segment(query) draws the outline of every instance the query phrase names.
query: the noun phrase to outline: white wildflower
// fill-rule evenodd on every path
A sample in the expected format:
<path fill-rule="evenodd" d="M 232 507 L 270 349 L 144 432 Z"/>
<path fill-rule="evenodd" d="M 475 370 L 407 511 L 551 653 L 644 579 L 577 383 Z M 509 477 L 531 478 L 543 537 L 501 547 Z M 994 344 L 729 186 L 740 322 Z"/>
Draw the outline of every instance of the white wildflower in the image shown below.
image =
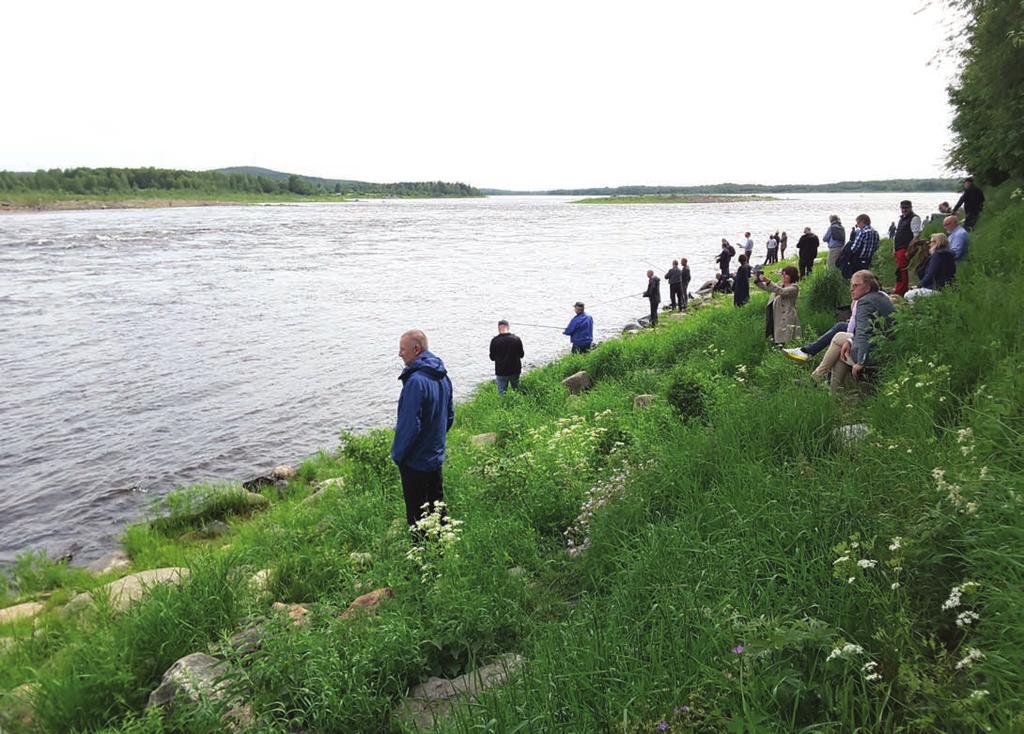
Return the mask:
<path fill-rule="evenodd" d="M 827 662 L 839 658 L 846 658 L 852 655 L 860 655 L 864 652 L 863 648 L 859 645 L 851 643 L 846 643 L 841 647 L 837 647 L 832 650 L 827 658 Z"/>
<path fill-rule="evenodd" d="M 901 585 L 899 582 L 893 582 L 889 587 L 893 590 L 899 589 Z"/>
<path fill-rule="evenodd" d="M 956 619 L 956 625 L 959 627 L 965 627 L 969 626 L 980 619 L 980 615 L 973 611 L 964 611 L 959 614 Z"/>
<path fill-rule="evenodd" d="M 987 479 L 989 475 L 989 469 L 987 466 L 983 466 L 980 471 L 979 478 L 983 480 Z"/>
<path fill-rule="evenodd" d="M 882 676 L 878 673 L 871 673 L 866 675 L 865 676 L 865 681 L 872 682 L 880 680 Z"/>
<path fill-rule="evenodd" d="M 902 537 L 896 535 L 892 540 L 889 546 L 888 545 L 889 550 L 894 552 L 900 550 L 902 547 Z"/>
<path fill-rule="evenodd" d="M 834 566 L 844 563 L 851 560 L 851 559 L 848 553 L 835 560 L 833 563 Z"/>
<path fill-rule="evenodd" d="M 862 667 L 862 671 L 866 673 L 873 672 L 877 668 L 878 664 L 876 661 L 869 661 L 864 663 Z"/>
<path fill-rule="evenodd" d="M 941 608 L 943 611 L 953 609 L 959 606 L 961 602 L 962 592 L 962 586 L 954 586 L 951 591 L 947 600 L 943 603 Z"/>
<path fill-rule="evenodd" d="M 860 568 L 864 569 L 868 569 L 873 568 L 877 565 L 877 561 L 872 559 L 860 559 L 857 564 Z"/>
<path fill-rule="evenodd" d="M 983 652 L 977 648 L 969 647 L 966 656 L 964 657 L 956 664 L 955 669 L 958 670 L 971 667 L 976 661 L 982 660 L 985 656 Z"/>
<path fill-rule="evenodd" d="M 968 514 L 972 514 L 976 513 L 978 508 L 978 503 L 971 501 L 973 502 L 967 502 L 964 508 L 964 512 Z"/>
<path fill-rule="evenodd" d="M 850 576 L 848 579 L 847 583 L 849 584 L 853 584 L 855 581 L 856 580 L 854 576 Z"/>
<path fill-rule="evenodd" d="M 973 437 L 973 431 L 970 427 L 959 430 L 957 434 L 957 442 L 961 444 L 969 442 Z"/>
<path fill-rule="evenodd" d="M 985 689 L 976 689 L 971 691 L 969 695 L 968 700 L 972 701 L 976 701 L 981 699 L 989 695 L 989 691 Z"/>

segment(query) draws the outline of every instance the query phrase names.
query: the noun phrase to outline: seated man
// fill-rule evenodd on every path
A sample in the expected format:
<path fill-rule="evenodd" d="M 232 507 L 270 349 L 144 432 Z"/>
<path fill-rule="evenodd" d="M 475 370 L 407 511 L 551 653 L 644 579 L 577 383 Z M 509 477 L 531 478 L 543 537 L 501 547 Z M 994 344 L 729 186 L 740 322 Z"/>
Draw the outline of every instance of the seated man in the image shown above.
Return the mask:
<path fill-rule="evenodd" d="M 855 309 L 851 318 L 852 330 L 835 333 L 822 361 L 812 374 L 815 380 L 823 382 L 831 370 L 831 391 L 836 392 L 842 389 L 849 378 L 859 379 L 868 362 L 874 317 L 879 316 L 888 320 L 895 309 L 887 295 L 881 292 L 878 278 L 870 270 L 860 270 L 851 275 L 851 298 L 855 303 Z"/>

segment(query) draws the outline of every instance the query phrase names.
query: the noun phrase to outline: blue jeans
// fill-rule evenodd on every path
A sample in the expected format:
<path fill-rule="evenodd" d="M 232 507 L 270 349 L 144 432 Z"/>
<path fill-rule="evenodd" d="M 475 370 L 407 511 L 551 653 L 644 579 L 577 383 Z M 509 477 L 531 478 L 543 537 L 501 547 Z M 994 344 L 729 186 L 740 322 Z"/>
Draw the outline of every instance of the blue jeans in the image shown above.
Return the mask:
<path fill-rule="evenodd" d="M 504 395 L 509 387 L 513 390 L 518 391 L 520 375 L 513 375 L 511 376 L 496 376 L 495 380 L 497 387 L 498 395 Z"/>
<path fill-rule="evenodd" d="M 833 327 L 822 335 L 814 342 L 800 348 L 809 355 L 815 355 L 827 348 L 830 344 L 832 339 L 836 334 L 847 330 L 848 326 L 848 322 L 837 322 Z"/>

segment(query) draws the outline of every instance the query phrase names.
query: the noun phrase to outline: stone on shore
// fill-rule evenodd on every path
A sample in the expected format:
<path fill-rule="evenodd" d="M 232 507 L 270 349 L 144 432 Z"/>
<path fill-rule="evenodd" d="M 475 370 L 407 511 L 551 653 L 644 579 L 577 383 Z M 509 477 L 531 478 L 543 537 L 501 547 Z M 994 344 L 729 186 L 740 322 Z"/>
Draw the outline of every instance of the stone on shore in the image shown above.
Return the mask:
<path fill-rule="evenodd" d="M 45 605 L 40 602 L 27 602 L 1 609 L 0 610 L 0 624 L 8 623 L 24 619 L 29 619 L 34 617 L 44 610 Z"/>
<path fill-rule="evenodd" d="M 269 587 L 271 575 L 271 569 L 263 569 L 253 574 L 249 579 L 247 583 L 250 590 L 254 593 L 258 594 L 265 593 Z"/>
<path fill-rule="evenodd" d="M 372 614 L 376 613 L 378 609 L 385 599 L 394 598 L 395 594 L 390 587 L 384 587 L 360 596 L 353 600 L 346 609 L 340 616 L 341 619 L 347 619 L 352 617 L 359 613 Z"/>
<path fill-rule="evenodd" d="M 562 384 L 566 387 L 570 394 L 579 394 L 588 390 L 592 387 L 592 382 L 589 374 L 585 371 L 580 371 L 562 380 Z"/>
<path fill-rule="evenodd" d="M 104 556 L 88 565 L 86 569 L 97 575 L 102 575 L 114 571 L 130 568 L 131 564 L 131 560 L 124 551 L 118 550 Z"/>
<path fill-rule="evenodd" d="M 39 686 L 39 683 L 24 683 L 5 693 L 0 693 L 0 732 L 27 732 L 36 730 L 36 722 L 34 698 Z"/>
<path fill-rule="evenodd" d="M 319 501 L 328 490 L 344 488 L 345 482 L 344 477 L 337 477 L 324 480 L 315 485 L 314 490 L 309 496 L 302 500 L 302 504 L 312 504 Z"/>
<path fill-rule="evenodd" d="M 642 409 L 650 406 L 656 396 L 652 394 L 642 394 L 634 396 L 634 407 Z"/>
<path fill-rule="evenodd" d="M 107 594 L 113 609 L 123 611 L 142 598 L 152 587 L 163 584 L 178 584 L 189 576 L 188 568 L 169 567 L 148 570 L 129 575 L 105 585 L 91 592 L 84 592 L 77 595 L 68 603 L 66 610 L 73 611 L 85 607 L 96 597 Z"/>
<path fill-rule="evenodd" d="M 635 320 L 634 320 L 627 323 L 623 328 L 621 334 L 630 334 L 637 333 L 641 331 L 641 327 L 639 323 Z"/>
<path fill-rule="evenodd" d="M 164 674 L 160 684 L 149 696 L 147 708 L 160 707 L 183 703 L 197 704 L 204 700 L 222 700 L 226 694 L 226 687 L 223 681 L 227 666 L 224 662 L 203 653 L 192 653 L 176 661 Z"/>
<path fill-rule="evenodd" d="M 507 654 L 492 663 L 464 675 L 451 679 L 432 677 L 425 682 L 414 686 L 395 712 L 397 720 L 424 728 L 431 728 L 445 717 L 462 701 L 472 701 L 483 691 L 506 683 L 513 672 L 524 663 L 520 655 Z"/>
<path fill-rule="evenodd" d="M 493 432 L 483 433 L 475 435 L 469 439 L 474 446 L 488 446 L 496 444 L 497 440 L 497 434 Z"/>
<path fill-rule="evenodd" d="M 850 444 L 855 444 L 865 439 L 870 434 L 870 427 L 865 424 L 852 424 L 836 428 L 833 435 L 838 439 Z"/>
<path fill-rule="evenodd" d="M 271 477 L 275 480 L 288 480 L 293 478 L 297 475 L 297 471 L 294 467 L 286 465 L 277 465 L 271 472 Z"/>
<path fill-rule="evenodd" d="M 308 606 L 303 604 L 293 603 L 289 604 L 280 602 L 276 602 L 271 605 L 271 609 L 276 612 L 282 612 L 286 614 L 293 625 L 298 626 L 303 626 L 309 623 L 307 617 L 310 610 Z"/>

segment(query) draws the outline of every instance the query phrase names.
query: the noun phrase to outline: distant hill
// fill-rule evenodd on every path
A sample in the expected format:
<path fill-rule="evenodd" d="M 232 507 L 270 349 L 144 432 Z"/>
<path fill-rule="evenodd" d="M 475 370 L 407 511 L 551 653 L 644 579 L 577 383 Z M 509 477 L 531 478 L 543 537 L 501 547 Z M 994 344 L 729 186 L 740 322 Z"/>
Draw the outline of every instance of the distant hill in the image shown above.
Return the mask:
<path fill-rule="evenodd" d="M 677 194 L 689 195 L 710 194 L 741 194 L 877 192 L 954 191 L 961 189 L 961 179 L 929 178 L 925 179 L 900 179 L 857 181 L 845 181 L 823 184 L 748 184 L 726 183 L 690 186 L 654 186 L 636 185 L 613 187 L 519 191 L 484 188 L 480 191 L 486 195 L 560 195 L 583 196 L 631 196 Z"/>
<path fill-rule="evenodd" d="M 210 173 L 245 175 L 271 179 L 277 181 L 292 181 L 299 179 L 319 191 L 329 193 L 405 197 L 476 197 L 484 195 L 479 190 L 466 184 L 436 181 L 426 182 L 412 182 L 380 183 L 341 179 L 333 179 L 287 173 L 265 168 L 240 166 L 216 169 Z"/>

